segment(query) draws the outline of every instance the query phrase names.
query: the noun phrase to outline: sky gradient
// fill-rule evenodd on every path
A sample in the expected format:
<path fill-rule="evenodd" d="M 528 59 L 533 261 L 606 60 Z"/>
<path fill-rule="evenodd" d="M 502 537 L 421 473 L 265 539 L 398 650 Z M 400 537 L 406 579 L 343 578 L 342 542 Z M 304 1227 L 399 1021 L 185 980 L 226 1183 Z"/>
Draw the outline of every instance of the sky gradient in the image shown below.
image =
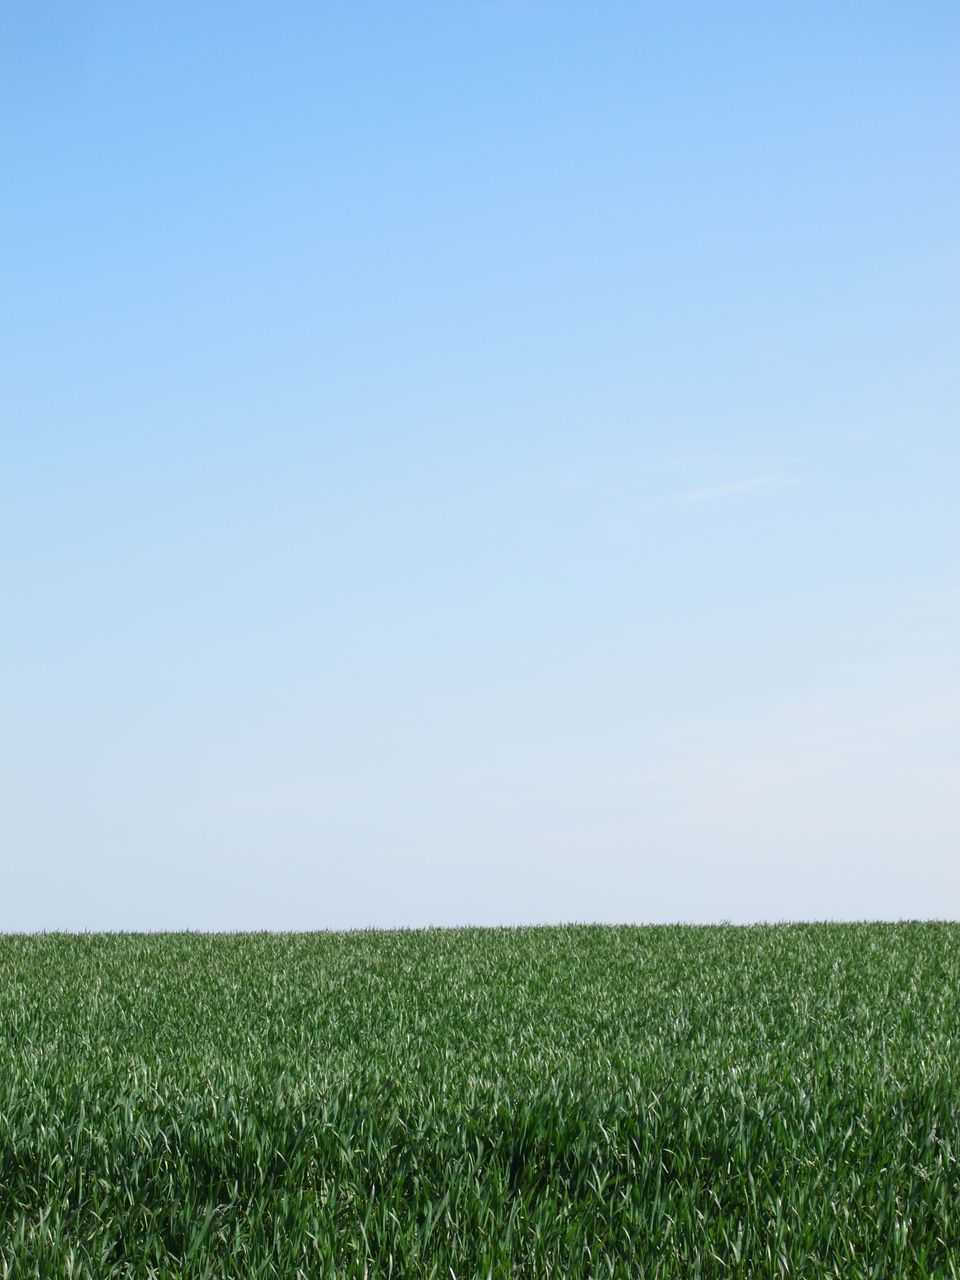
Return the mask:
<path fill-rule="evenodd" d="M 960 11 L 955 4 L 270 4 L 61 5 L 9 3 L 0 18 L 0 148 L 4 169 L 0 327 L 0 862 L 0 929 L 315 928 L 425 924 L 960 916 L 960 165 Z"/>

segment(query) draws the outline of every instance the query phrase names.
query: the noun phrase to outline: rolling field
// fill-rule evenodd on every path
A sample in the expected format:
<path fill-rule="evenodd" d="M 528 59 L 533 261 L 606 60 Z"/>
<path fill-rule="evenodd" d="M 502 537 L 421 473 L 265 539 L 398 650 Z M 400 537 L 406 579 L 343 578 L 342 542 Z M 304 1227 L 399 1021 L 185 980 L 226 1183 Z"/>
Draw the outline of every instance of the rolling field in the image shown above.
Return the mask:
<path fill-rule="evenodd" d="M 598 928 L 596 927 L 295 935 L 57 935 L 0 937 L 0 1277 L 244 1280 L 312 1278 L 658 1277 L 802 1277 L 850 1280 L 960 1276 L 960 924 Z"/>

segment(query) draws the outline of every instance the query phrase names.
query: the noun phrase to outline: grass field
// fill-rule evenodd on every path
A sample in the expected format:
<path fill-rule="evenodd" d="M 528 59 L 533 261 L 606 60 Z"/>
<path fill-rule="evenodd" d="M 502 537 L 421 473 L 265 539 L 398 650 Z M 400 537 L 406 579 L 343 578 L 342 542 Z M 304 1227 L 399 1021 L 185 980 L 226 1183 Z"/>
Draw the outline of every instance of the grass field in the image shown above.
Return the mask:
<path fill-rule="evenodd" d="M 0 1276 L 65 1278 L 449 1277 L 803 1277 L 848 1280 L 960 1276 L 960 925 L 914 924 L 750 927 L 563 928 L 295 935 L 57 935 L 0 937 Z"/>

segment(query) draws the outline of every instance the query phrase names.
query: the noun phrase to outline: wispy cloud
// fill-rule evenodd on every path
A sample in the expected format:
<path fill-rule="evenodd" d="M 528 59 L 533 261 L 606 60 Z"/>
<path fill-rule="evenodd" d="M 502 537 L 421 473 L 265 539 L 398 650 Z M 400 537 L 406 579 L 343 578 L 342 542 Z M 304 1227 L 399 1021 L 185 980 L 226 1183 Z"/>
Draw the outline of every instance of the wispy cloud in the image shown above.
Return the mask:
<path fill-rule="evenodd" d="M 922 589 L 914 593 L 913 600 L 927 605 L 955 607 L 960 605 L 960 587 L 950 586 Z"/>
<path fill-rule="evenodd" d="M 778 472 L 750 476 L 718 484 L 685 491 L 672 495 L 669 501 L 679 504 L 694 504 L 729 499 L 768 490 L 786 487 L 798 483 L 797 478 Z"/>
<path fill-rule="evenodd" d="M 695 457 L 657 458 L 640 464 L 626 465 L 619 468 L 596 466 L 568 470 L 553 478 L 554 492 L 568 499 L 580 499 L 612 505 L 629 502 L 633 511 L 639 505 L 650 510 L 662 509 L 664 505 L 690 505 L 729 501 L 797 485 L 801 479 L 787 470 L 730 458 L 722 466 L 722 459 L 714 455 L 704 455 L 702 459 Z M 687 472 L 671 478 L 665 472 Z M 686 480 L 687 488 L 672 487 Z"/>

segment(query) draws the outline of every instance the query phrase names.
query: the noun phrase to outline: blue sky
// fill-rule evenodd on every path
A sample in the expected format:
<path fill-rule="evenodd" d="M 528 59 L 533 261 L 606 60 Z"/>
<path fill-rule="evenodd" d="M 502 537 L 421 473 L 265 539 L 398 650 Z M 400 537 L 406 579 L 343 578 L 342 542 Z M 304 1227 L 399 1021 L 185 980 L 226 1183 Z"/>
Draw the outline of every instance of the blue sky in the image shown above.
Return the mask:
<path fill-rule="evenodd" d="M 954 4 L 270 4 L 7 4 L 0 19 L 0 148 L 4 169 L 0 386 L 0 651 L 0 928 L 300 928 L 573 920 L 685 920 L 960 916 L 960 319 L 959 12 Z"/>

